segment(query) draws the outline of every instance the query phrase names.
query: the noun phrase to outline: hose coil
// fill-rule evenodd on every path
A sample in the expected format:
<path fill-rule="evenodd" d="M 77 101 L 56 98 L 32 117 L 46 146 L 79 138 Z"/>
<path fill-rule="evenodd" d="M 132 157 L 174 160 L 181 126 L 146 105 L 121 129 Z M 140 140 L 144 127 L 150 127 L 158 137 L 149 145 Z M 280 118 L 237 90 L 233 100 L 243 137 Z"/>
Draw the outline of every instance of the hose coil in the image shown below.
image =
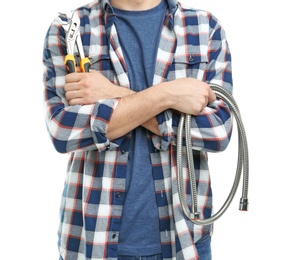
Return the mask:
<path fill-rule="evenodd" d="M 231 94 L 220 86 L 214 84 L 210 84 L 211 89 L 215 92 L 216 96 L 224 101 L 229 107 L 236 120 L 238 132 L 238 152 L 237 167 L 234 182 L 230 192 L 222 207 L 214 214 L 210 218 L 204 219 L 200 219 L 200 214 L 198 211 L 196 180 L 194 168 L 191 134 L 191 115 L 185 114 L 181 114 L 181 115 L 178 127 L 177 150 L 177 186 L 181 207 L 186 217 L 196 225 L 208 225 L 213 223 L 223 215 L 230 205 L 237 191 L 243 169 L 243 175 L 242 196 L 240 200 L 239 210 L 248 211 L 248 196 L 249 174 L 249 160 L 247 139 L 245 130 L 238 106 L 235 100 Z M 187 206 L 186 196 L 184 189 L 184 185 L 182 167 L 182 145 L 183 133 L 185 130 L 186 147 L 188 171 L 191 193 L 192 206 L 191 212 Z"/>

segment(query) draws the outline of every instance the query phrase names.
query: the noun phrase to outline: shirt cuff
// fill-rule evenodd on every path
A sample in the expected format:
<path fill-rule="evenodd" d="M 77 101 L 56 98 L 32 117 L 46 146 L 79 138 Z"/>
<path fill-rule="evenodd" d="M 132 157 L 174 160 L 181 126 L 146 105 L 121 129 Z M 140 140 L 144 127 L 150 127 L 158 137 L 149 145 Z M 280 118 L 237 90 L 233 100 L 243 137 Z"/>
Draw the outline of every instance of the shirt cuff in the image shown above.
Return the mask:
<path fill-rule="evenodd" d="M 95 104 L 92 115 L 91 120 L 91 129 L 94 141 L 98 151 L 110 150 L 116 148 L 118 145 L 115 143 L 110 141 L 106 136 L 107 129 L 112 115 L 118 104 L 119 100 L 119 98 L 114 98 L 116 99 L 112 99 L 100 100 Z"/>
<path fill-rule="evenodd" d="M 154 136 L 153 138 L 153 142 L 156 149 L 161 150 L 167 150 L 170 144 L 175 144 L 176 137 L 175 135 L 175 131 L 177 128 L 177 124 L 173 116 L 173 112 L 171 110 L 167 110 L 157 115 L 158 126 L 159 130 L 161 136 Z"/>

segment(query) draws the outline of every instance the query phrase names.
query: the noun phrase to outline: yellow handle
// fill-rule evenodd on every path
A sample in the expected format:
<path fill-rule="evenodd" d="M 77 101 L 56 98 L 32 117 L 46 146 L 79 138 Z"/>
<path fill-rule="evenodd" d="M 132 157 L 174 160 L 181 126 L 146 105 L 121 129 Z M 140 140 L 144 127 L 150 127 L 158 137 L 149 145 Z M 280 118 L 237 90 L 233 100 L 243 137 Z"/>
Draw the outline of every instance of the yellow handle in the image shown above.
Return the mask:
<path fill-rule="evenodd" d="M 75 72 L 76 72 L 76 64 L 75 59 L 73 55 L 68 54 L 67 56 L 66 54 L 65 60 L 65 64 L 67 68 L 70 73 Z"/>
<path fill-rule="evenodd" d="M 91 62 L 90 62 L 89 58 L 85 57 L 86 58 L 82 58 L 80 62 L 80 66 L 81 72 L 89 72 L 90 66 L 91 66 Z"/>

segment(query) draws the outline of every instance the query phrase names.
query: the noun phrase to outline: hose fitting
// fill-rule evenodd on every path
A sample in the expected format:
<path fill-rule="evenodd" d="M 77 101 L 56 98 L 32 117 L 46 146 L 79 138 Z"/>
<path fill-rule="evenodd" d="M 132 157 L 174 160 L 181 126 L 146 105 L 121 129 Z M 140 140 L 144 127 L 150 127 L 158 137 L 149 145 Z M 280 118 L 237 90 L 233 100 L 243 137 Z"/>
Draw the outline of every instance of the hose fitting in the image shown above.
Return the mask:
<path fill-rule="evenodd" d="M 200 219 L 200 213 L 198 212 L 194 212 L 196 213 L 191 213 L 190 216 L 190 218 L 195 220 Z"/>
<path fill-rule="evenodd" d="M 244 211 L 248 211 L 248 199 L 246 198 L 241 198 L 240 201 L 239 210 Z"/>

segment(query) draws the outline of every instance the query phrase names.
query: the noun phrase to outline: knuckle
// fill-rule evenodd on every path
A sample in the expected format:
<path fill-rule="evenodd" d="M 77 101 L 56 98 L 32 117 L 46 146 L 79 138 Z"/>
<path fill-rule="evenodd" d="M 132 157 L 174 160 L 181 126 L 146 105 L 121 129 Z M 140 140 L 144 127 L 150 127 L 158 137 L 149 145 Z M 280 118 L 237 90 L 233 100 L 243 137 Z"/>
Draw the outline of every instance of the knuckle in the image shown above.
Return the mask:
<path fill-rule="evenodd" d="M 199 114 L 202 110 L 202 104 L 200 103 L 195 103 L 193 107 L 193 114 L 195 115 Z"/>

